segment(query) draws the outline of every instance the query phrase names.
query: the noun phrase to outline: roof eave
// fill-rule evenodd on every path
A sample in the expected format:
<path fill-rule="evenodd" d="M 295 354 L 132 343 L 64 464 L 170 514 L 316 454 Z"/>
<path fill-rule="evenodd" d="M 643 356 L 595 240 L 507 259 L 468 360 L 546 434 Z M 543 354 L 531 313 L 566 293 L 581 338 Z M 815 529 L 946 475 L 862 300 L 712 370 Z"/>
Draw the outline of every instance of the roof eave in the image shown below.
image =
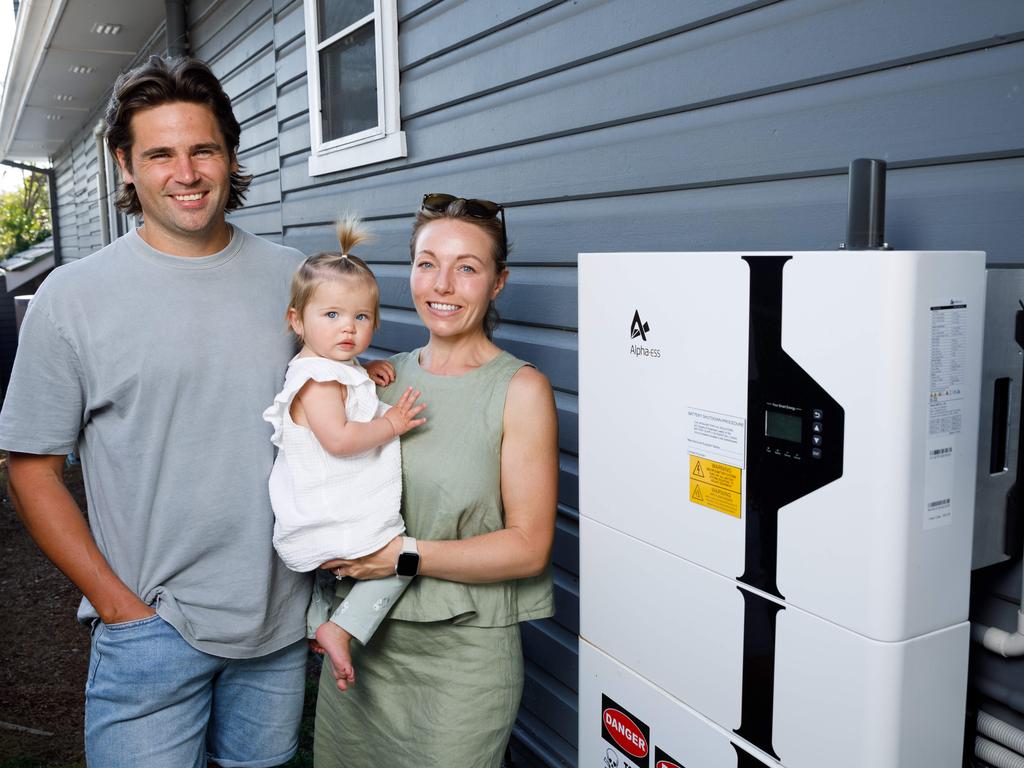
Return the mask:
<path fill-rule="evenodd" d="M 46 52 L 65 7 L 67 0 L 24 0 L 20 5 L 3 94 L 0 100 L 0 160 L 7 158 L 29 94 L 39 72 Z"/>

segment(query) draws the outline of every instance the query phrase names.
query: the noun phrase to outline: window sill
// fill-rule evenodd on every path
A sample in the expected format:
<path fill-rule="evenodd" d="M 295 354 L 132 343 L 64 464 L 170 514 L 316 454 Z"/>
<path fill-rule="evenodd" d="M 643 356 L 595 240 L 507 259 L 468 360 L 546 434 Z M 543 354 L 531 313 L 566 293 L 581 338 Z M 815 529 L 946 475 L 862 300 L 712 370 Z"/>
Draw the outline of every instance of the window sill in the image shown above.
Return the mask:
<path fill-rule="evenodd" d="M 338 149 L 318 155 L 314 154 L 308 158 L 308 172 L 311 177 L 363 166 L 401 157 L 407 157 L 405 131 L 399 131 L 379 139 L 349 147 Z"/>

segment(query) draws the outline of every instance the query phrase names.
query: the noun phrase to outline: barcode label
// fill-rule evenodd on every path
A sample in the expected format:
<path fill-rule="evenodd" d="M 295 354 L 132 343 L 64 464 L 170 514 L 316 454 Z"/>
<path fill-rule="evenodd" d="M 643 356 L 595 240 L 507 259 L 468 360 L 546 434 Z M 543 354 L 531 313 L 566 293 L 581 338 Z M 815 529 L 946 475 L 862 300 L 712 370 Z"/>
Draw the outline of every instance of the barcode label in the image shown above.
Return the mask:
<path fill-rule="evenodd" d="M 930 451 L 929 455 L 932 457 L 949 454 L 953 452 L 953 447 L 944 447 L 946 448 L 935 449 Z"/>
<path fill-rule="evenodd" d="M 928 509 L 931 510 L 950 505 L 951 499 L 947 497 L 946 499 L 938 500 L 928 503 Z"/>

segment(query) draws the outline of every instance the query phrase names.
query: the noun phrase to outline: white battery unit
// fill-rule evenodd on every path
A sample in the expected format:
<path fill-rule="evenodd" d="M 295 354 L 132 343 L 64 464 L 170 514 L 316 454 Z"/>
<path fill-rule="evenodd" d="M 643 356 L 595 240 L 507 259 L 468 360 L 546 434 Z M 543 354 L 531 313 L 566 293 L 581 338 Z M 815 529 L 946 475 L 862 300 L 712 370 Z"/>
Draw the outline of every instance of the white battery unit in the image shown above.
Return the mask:
<path fill-rule="evenodd" d="M 581 518 L 581 631 L 584 639 L 645 680 L 653 681 L 665 699 L 678 699 L 755 752 L 777 756 L 788 766 L 828 766 L 832 768 L 955 766 L 961 745 L 970 628 L 968 621 L 901 642 L 877 642 L 787 604 L 764 600 L 738 583 L 587 518 Z M 626 692 L 615 693 L 609 688 L 605 693 L 642 719 L 655 714 Z M 759 626 L 748 610 L 763 601 L 774 614 L 774 635 Z M 684 750 L 667 750 L 690 768 L 704 765 Z M 587 723 L 583 718 L 584 695 L 581 687 L 581 751 Z M 596 735 L 598 719 L 591 717 L 589 737 Z M 581 679 L 587 671 L 581 649 Z M 750 629 L 755 631 L 756 648 L 749 640 Z"/>
<path fill-rule="evenodd" d="M 842 251 L 838 252 L 589 254 L 580 255 L 580 469 L 582 638 L 745 747 L 734 753 L 741 762 L 756 753 L 791 768 L 826 765 L 904 768 L 959 765 L 966 678 L 968 601 L 985 286 L 983 252 Z M 716 765 L 684 754 L 675 756 L 687 766 Z M 581 755 L 585 734 L 581 689 Z"/>
<path fill-rule="evenodd" d="M 580 729 L 578 749 L 580 768 L 646 768 L 653 765 L 659 768 L 724 768 L 777 766 L 769 757 L 750 748 L 689 708 L 586 641 L 580 641 L 579 715 Z"/>

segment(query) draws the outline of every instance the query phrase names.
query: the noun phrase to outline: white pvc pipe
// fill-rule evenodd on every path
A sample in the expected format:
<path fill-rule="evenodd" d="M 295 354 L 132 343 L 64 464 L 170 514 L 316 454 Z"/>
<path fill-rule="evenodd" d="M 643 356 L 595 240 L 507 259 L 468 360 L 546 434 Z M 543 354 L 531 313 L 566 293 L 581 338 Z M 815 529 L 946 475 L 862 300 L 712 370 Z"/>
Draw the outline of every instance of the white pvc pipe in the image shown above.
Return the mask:
<path fill-rule="evenodd" d="M 979 711 L 977 721 L 977 729 L 978 733 L 1018 753 L 1024 753 L 1024 731 L 984 711 Z"/>
<path fill-rule="evenodd" d="M 975 755 L 985 762 L 997 768 L 1024 768 L 1024 757 L 978 735 L 975 744 Z"/>
<path fill-rule="evenodd" d="M 1012 633 L 996 627 L 987 627 L 976 622 L 972 623 L 972 638 L 989 650 L 1006 657 L 1015 657 L 1024 655 L 1024 610 L 1019 610 L 1017 616 L 1018 622 L 1017 631 Z"/>

